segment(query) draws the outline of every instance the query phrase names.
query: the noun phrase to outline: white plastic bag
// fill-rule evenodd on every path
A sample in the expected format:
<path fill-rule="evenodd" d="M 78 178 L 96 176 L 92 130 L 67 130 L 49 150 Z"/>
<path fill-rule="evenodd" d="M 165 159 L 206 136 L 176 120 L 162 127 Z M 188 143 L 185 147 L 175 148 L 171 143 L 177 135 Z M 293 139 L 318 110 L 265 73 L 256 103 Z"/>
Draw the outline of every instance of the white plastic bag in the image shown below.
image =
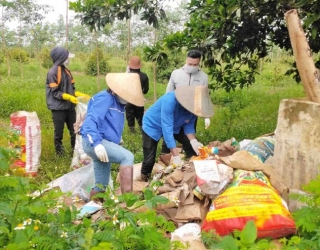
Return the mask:
<path fill-rule="evenodd" d="M 82 145 L 82 136 L 78 133 L 82 125 L 86 115 L 87 109 L 87 101 L 79 97 L 78 99 L 79 101 L 76 108 L 76 123 L 74 124 L 74 128 L 76 135 L 75 146 L 72 159 L 71 166 L 74 169 L 80 168 L 80 167 L 88 165 L 92 163 L 92 159 L 84 152 Z"/>
<path fill-rule="evenodd" d="M 71 192 L 72 197 L 80 197 L 82 200 L 87 201 L 89 200 L 90 192 L 94 185 L 95 184 L 94 175 L 93 162 L 92 164 L 87 165 L 68 173 L 53 181 L 48 184 L 49 189 L 55 187 L 60 187 L 62 192 Z M 110 174 L 109 188 L 113 188 L 113 181 L 111 177 L 111 172 Z"/>

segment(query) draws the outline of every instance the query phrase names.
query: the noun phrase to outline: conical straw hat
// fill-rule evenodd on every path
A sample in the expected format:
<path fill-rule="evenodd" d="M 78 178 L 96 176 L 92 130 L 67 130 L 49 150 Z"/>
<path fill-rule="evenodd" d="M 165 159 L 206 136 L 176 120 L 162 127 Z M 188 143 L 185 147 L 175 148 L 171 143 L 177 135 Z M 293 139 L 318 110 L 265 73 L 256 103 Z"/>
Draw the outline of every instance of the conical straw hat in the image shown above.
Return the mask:
<path fill-rule="evenodd" d="M 109 88 L 119 96 L 129 103 L 130 103 L 137 106 L 144 106 L 144 100 L 142 91 L 141 87 L 140 78 L 138 74 L 136 73 L 108 73 L 106 76 L 106 81 Z"/>
<path fill-rule="evenodd" d="M 177 86 L 175 91 L 175 95 L 179 103 L 186 109 L 197 116 L 202 117 L 208 118 L 213 116 L 214 115 L 213 104 L 210 97 L 208 87 L 204 86 Z"/>

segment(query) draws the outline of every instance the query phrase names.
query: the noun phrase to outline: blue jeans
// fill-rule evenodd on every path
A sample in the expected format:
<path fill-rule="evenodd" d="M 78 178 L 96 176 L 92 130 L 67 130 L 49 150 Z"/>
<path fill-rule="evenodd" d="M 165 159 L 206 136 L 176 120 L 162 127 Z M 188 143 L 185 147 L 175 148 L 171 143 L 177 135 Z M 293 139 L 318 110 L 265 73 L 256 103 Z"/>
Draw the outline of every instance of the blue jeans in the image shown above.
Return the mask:
<path fill-rule="evenodd" d="M 94 167 L 95 185 L 94 190 L 101 191 L 106 188 L 109 183 L 109 179 L 111 168 L 111 163 L 118 163 L 122 166 L 132 166 L 134 162 L 134 155 L 128 150 L 119 145 L 112 142 L 103 139 L 101 144 L 105 147 L 109 160 L 109 162 L 101 162 L 95 153 L 94 148 L 90 144 L 87 138 L 82 137 L 82 144 L 84 152 L 92 158 Z M 103 188 L 102 190 L 101 185 Z"/>

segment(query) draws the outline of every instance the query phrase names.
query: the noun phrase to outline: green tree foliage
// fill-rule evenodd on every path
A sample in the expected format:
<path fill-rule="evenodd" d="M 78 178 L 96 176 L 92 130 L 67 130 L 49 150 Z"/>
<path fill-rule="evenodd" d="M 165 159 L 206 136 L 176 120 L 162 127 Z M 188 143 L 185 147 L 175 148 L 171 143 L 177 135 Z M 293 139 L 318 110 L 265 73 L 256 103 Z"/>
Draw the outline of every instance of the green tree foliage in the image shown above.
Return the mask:
<path fill-rule="evenodd" d="M 48 48 L 43 48 L 40 53 L 39 57 L 40 57 L 42 67 L 47 68 L 45 69 L 50 69 L 48 68 L 52 67 L 53 63 L 52 58 L 50 56 L 50 52 Z"/>
<path fill-rule="evenodd" d="M 44 14 L 46 14 L 52 9 L 47 5 L 41 4 L 37 4 L 37 0 L 13 0 L 11 1 L 2 1 L 5 3 L 0 3 L 0 5 L 4 5 L 6 12 L 6 17 L 10 19 L 16 19 L 20 22 L 27 23 L 39 23 L 45 18 Z"/>
<path fill-rule="evenodd" d="M 110 71 L 110 68 L 107 62 L 104 58 L 104 57 L 103 53 L 101 49 L 97 49 L 90 55 L 89 59 L 86 64 L 85 73 L 88 75 L 93 76 L 97 76 L 98 72 L 97 63 L 97 59 L 99 59 L 99 70 L 100 74 L 105 74 Z"/>
<path fill-rule="evenodd" d="M 165 39 L 165 44 L 169 49 L 194 48 L 200 49 L 203 53 L 205 65 L 210 69 L 209 74 L 212 76 L 213 82 L 212 88 L 223 88 L 229 91 L 238 87 L 243 87 L 248 86 L 255 82 L 255 76 L 257 73 L 257 67 L 259 59 L 266 57 L 270 49 L 274 44 L 285 50 L 292 50 L 284 17 L 284 13 L 289 10 L 294 8 L 298 9 L 302 23 L 311 47 L 314 52 L 319 52 L 320 46 L 318 42 L 319 38 L 318 28 L 320 24 L 320 16 L 317 10 L 319 4 L 318 1 L 281 1 L 275 0 L 267 1 L 259 0 L 239 1 L 229 0 L 225 1 L 215 0 L 192 0 L 187 7 L 190 13 L 190 20 L 186 23 L 186 27 L 182 32 L 178 32 L 170 36 Z M 320 62 L 317 58 L 316 64 L 320 64 Z M 295 78 L 299 80 L 296 73 Z"/>
<path fill-rule="evenodd" d="M 103 0 L 87 1 L 77 0 L 69 2 L 70 9 L 80 14 L 78 15 L 83 25 L 88 25 L 91 30 L 99 30 L 107 25 L 107 24 L 112 23 L 117 19 L 120 20 L 127 20 L 131 18 L 132 13 L 136 14 L 140 11 L 141 19 L 142 20 L 146 21 L 149 25 L 153 25 L 156 29 L 159 25 L 159 19 L 165 18 L 165 12 L 162 6 L 164 2 L 163 0 L 149 1 L 141 1 L 113 0 Z"/>
<path fill-rule="evenodd" d="M 184 63 L 185 58 L 184 54 L 183 54 L 178 51 L 173 51 L 165 50 L 158 42 L 155 46 L 151 47 L 145 47 L 143 51 L 144 53 L 144 57 L 146 61 L 156 62 L 157 64 L 157 78 L 160 83 L 162 83 L 167 84 L 170 78 L 171 74 L 173 70 L 181 67 Z"/>
<path fill-rule="evenodd" d="M 17 48 L 13 48 L 11 51 L 11 58 L 20 63 L 27 63 L 29 60 L 29 56 L 27 52 L 23 49 Z"/>

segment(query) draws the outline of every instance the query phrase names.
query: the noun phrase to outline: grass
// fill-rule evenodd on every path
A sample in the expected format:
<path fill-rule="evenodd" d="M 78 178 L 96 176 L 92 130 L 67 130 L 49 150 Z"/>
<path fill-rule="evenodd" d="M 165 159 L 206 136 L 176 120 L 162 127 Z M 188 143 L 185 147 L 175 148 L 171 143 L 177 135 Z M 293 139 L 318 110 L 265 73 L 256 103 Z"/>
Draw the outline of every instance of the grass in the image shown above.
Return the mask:
<path fill-rule="evenodd" d="M 273 61 L 272 63 L 264 62 L 261 74 L 257 76 L 255 84 L 249 88 L 241 89 L 228 93 L 223 90 L 213 91 L 211 95 L 215 108 L 215 114 L 211 121 L 211 125 L 208 130 L 204 130 L 204 119 L 198 119 L 197 136 L 200 141 L 205 144 L 215 140 L 223 141 L 234 137 L 239 141 L 246 139 L 252 139 L 258 136 L 274 131 L 276 127 L 279 104 L 282 99 L 304 97 L 305 95 L 301 84 L 296 84 L 292 78 L 283 75 L 288 66 L 280 61 Z M 51 118 L 51 112 L 47 109 L 45 99 L 45 83 L 47 70 L 39 66 L 37 62 L 31 62 L 24 66 L 24 79 L 21 78 L 18 65 L 11 65 L 11 78 L 3 76 L 0 85 L 1 96 L 0 101 L 0 131 L 8 132 L 10 121 L 10 114 L 18 110 L 35 111 L 40 119 L 42 138 L 41 164 L 36 181 L 41 182 L 48 182 L 70 171 L 71 156 L 55 158 L 53 143 L 53 126 Z M 100 76 L 98 85 L 97 78 L 84 75 L 79 69 L 84 68 L 80 58 L 74 58 L 69 67 L 74 74 L 77 90 L 92 95 L 105 88 L 105 76 Z M 125 147 L 135 154 L 135 162 L 141 162 L 143 158 L 140 133 L 131 134 L 125 125 L 123 136 Z M 152 69 L 150 63 L 145 63 L 143 70 L 148 74 L 150 81 L 150 90 L 146 97 L 146 108 L 153 104 L 154 95 Z M 124 72 L 126 67 L 125 61 L 118 58 L 110 58 L 108 62 L 113 72 Z M 158 97 L 165 93 L 166 84 L 156 84 L 156 91 Z M 71 154 L 68 132 L 65 128 L 64 144 Z M 0 137 L 0 146 L 7 146 L 6 138 Z M 2 76 L 6 74 L 5 64 L 0 66 L 0 72 Z M 158 153 L 160 150 L 161 142 L 159 142 Z M 117 172 L 113 171 L 113 178 Z M 112 168 L 116 170 L 116 165 Z"/>

